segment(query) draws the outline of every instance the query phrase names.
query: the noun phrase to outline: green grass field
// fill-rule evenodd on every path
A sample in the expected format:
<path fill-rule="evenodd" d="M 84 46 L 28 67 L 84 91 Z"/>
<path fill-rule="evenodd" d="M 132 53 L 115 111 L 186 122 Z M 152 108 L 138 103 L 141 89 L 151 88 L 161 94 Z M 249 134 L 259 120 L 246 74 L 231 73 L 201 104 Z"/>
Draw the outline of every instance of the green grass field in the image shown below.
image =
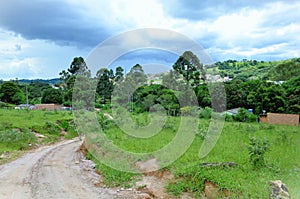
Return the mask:
<path fill-rule="evenodd" d="M 170 182 L 166 189 L 171 193 L 178 196 L 183 192 L 192 192 L 196 197 L 200 195 L 204 187 L 204 182 L 209 181 L 218 185 L 220 189 L 227 189 L 231 194 L 231 198 L 268 198 L 269 188 L 268 182 L 271 180 L 282 180 L 287 186 L 293 198 L 300 198 L 300 135 L 299 126 L 290 126 L 253 123 L 226 122 L 219 140 L 214 148 L 205 158 L 201 159 L 198 155 L 203 139 L 202 133 L 208 128 L 209 120 L 202 119 L 200 122 L 196 137 L 190 147 L 185 154 L 172 164 L 165 168 L 171 171 L 175 176 L 175 182 Z M 126 134 L 115 125 L 114 121 L 108 120 L 103 121 L 102 117 L 101 122 L 104 129 L 103 133 L 115 144 L 126 151 L 137 152 L 147 152 L 157 150 L 170 142 L 176 134 L 180 118 L 178 117 L 169 117 L 161 132 L 148 139 L 143 139 L 135 138 Z M 110 168 L 98 162 L 97 167 L 104 176 L 107 184 L 114 186 L 130 186 L 130 180 L 136 179 L 136 175 L 118 171 Z M 267 140 L 268 144 L 268 149 L 264 156 L 264 164 L 258 167 L 252 164 L 249 157 L 249 144 L 252 137 L 258 140 Z M 212 163 L 214 162 L 234 162 L 239 165 L 231 168 L 227 167 L 219 167 L 207 168 L 201 167 L 201 163 Z M 145 121 L 147 121 L 145 114 L 140 116 L 134 116 L 135 120 Z"/>
<path fill-rule="evenodd" d="M 0 109 L 0 155 L 4 153 L 14 154 L 20 151 L 28 149 L 35 146 L 35 145 L 40 144 L 58 141 L 62 135 L 61 136 L 61 131 L 64 130 L 67 132 L 62 136 L 67 139 L 77 136 L 77 132 L 73 123 L 73 116 L 71 112 L 61 111 L 44 111 L 24 110 L 4 109 Z M 38 139 L 33 133 L 38 133 L 43 135 L 45 137 L 42 139 Z"/>
<path fill-rule="evenodd" d="M 201 145 L 209 124 L 210 120 L 200 118 L 198 128 L 192 130 L 196 135 L 191 145 L 185 153 L 178 159 L 164 169 L 170 170 L 175 175 L 175 180 L 171 181 L 166 188 L 172 194 L 179 196 L 184 192 L 189 192 L 199 197 L 203 190 L 205 181 L 209 181 L 218 185 L 221 190 L 228 190 L 231 194 L 231 198 L 268 198 L 269 180 L 282 180 L 288 187 L 292 198 L 300 198 L 300 135 L 299 126 L 274 125 L 254 123 L 226 122 L 221 135 L 216 145 L 213 149 L 206 157 L 202 158 L 198 156 Z M 0 109 L 0 155 L 8 152 L 12 154 L 16 152 L 28 149 L 28 143 L 35 144 L 39 142 L 32 132 L 37 132 L 45 136 L 42 142 L 53 142 L 58 141 L 61 136 L 61 128 L 69 132 L 63 137 L 71 138 L 77 135 L 73 121 L 73 116 L 71 112 L 57 111 L 37 111 L 15 110 Z M 181 118 L 179 117 L 168 117 L 166 121 L 162 126 L 162 130 L 156 134 L 148 138 L 139 138 L 131 136 L 123 132 L 117 125 L 118 117 L 112 120 L 100 113 L 97 118 L 102 128 L 102 133 L 113 143 L 126 151 L 141 153 L 152 152 L 161 148 L 170 143 L 177 133 Z M 120 186 L 129 187 L 141 176 L 120 171 L 111 168 L 98 161 L 88 153 L 87 157 L 95 160 L 97 164 L 97 168 L 104 177 L 104 182 L 110 186 Z M 264 155 L 264 164 L 258 167 L 253 165 L 250 160 L 249 151 L 250 138 L 254 138 L 258 140 L 267 140 L 268 144 L 268 149 Z M 135 133 L 139 132 L 138 126 L 146 126 L 150 121 L 146 114 L 132 115 L 134 123 Z M 203 163 L 213 163 L 215 162 L 234 162 L 239 165 L 231 168 L 227 167 L 215 167 L 209 168 L 200 166 Z M 125 120 L 125 128 L 129 124 Z M 97 140 L 94 140 L 93 144 L 97 144 Z"/>

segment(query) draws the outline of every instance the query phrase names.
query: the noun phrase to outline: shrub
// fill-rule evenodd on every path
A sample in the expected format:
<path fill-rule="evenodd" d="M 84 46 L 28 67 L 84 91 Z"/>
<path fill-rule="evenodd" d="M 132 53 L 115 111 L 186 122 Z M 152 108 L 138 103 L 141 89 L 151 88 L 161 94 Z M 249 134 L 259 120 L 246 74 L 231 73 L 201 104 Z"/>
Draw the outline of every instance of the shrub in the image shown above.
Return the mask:
<path fill-rule="evenodd" d="M 233 120 L 233 119 L 232 115 L 228 114 L 225 114 L 225 121 L 228 122 L 232 122 Z"/>
<path fill-rule="evenodd" d="M 34 126 L 33 125 L 32 130 L 38 132 L 42 134 L 59 135 L 61 131 L 61 129 L 57 124 L 50 122 L 47 121 L 45 125 L 43 126 Z"/>
<path fill-rule="evenodd" d="M 199 118 L 200 116 L 200 118 L 209 119 L 211 118 L 212 110 L 212 108 L 208 107 L 203 108 L 205 109 L 200 110 Z"/>
<path fill-rule="evenodd" d="M 257 120 L 257 116 L 255 114 L 251 113 L 248 112 L 248 110 L 243 108 L 239 108 L 238 113 L 234 116 L 234 120 L 235 120 L 239 122 L 255 122 Z"/>
<path fill-rule="evenodd" d="M 249 152 L 250 163 L 256 168 L 259 168 L 265 166 L 265 154 L 269 149 L 269 143 L 267 139 L 261 140 L 254 137 L 253 137 L 249 139 L 250 143 L 248 148 Z"/>
<path fill-rule="evenodd" d="M 36 138 L 34 134 L 28 130 L 12 129 L 8 129 L 8 130 L 0 132 L 0 143 L 6 144 L 8 147 L 17 149 L 18 150 L 28 149 L 28 144 L 32 143 L 31 144 L 36 142 Z"/>

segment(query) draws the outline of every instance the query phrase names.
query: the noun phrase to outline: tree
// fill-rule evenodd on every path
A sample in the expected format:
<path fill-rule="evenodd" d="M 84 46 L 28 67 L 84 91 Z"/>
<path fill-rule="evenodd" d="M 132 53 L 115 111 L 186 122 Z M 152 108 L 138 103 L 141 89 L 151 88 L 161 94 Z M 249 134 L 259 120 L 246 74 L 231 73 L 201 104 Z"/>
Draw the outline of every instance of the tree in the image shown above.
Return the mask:
<path fill-rule="evenodd" d="M 179 76 L 178 72 L 173 70 L 170 70 L 168 73 L 164 74 L 162 79 L 163 85 L 169 88 L 174 90 L 177 89 Z"/>
<path fill-rule="evenodd" d="M 207 107 L 211 107 L 211 97 L 208 89 L 208 85 L 206 84 L 202 84 L 198 86 L 197 86 L 195 90 L 199 106 L 204 107 L 202 108 Z"/>
<path fill-rule="evenodd" d="M 28 93 L 29 103 L 32 104 L 37 104 L 41 103 L 41 99 L 43 95 L 43 94 L 47 89 L 51 88 L 51 86 L 50 84 L 37 81 L 33 81 L 35 82 L 31 82 L 28 86 Z M 23 87 L 23 91 L 24 93 L 24 89 Z"/>
<path fill-rule="evenodd" d="M 102 100 L 100 100 L 102 104 L 110 103 L 111 101 L 111 97 L 114 87 L 114 81 L 113 83 L 114 78 L 113 71 L 105 68 L 102 68 L 97 72 L 96 77 L 98 81 L 96 91 L 99 95 L 101 99 Z"/>
<path fill-rule="evenodd" d="M 164 86 L 156 84 L 152 84 L 148 86 L 142 86 L 140 87 L 136 90 L 135 91 L 133 95 L 133 103 L 135 104 L 134 109 L 136 112 L 140 112 L 149 111 L 152 106 L 156 104 L 159 104 L 163 106 L 166 111 L 167 115 L 174 115 L 172 116 L 178 115 L 180 111 L 180 107 L 179 102 L 174 93 L 174 92 Z"/>
<path fill-rule="evenodd" d="M 1 96 L 1 101 L 9 103 L 19 104 L 24 102 L 25 96 L 23 99 L 22 96 L 22 92 L 18 86 L 14 82 L 10 82 L 4 82 L 1 86 L 0 90 Z M 23 94 L 24 96 L 24 93 Z"/>
<path fill-rule="evenodd" d="M 123 74 L 124 70 L 121 66 L 118 66 L 116 69 L 115 77 L 115 81 L 117 82 L 123 79 L 124 73 Z"/>
<path fill-rule="evenodd" d="M 114 91 L 114 96 L 113 100 L 118 104 L 124 107 L 127 105 L 131 104 L 133 96 L 134 91 L 141 86 L 145 86 L 147 82 L 147 78 L 141 65 L 137 64 L 131 68 L 129 73 L 127 73 L 123 81 L 119 81 L 115 86 Z"/>
<path fill-rule="evenodd" d="M 277 81 L 286 81 L 292 78 L 300 75 L 300 58 L 296 58 L 291 60 L 285 61 L 282 63 L 273 68 L 268 74 L 272 80 Z"/>
<path fill-rule="evenodd" d="M 127 77 L 129 77 L 134 81 L 137 86 L 142 86 L 146 84 L 147 82 L 147 78 L 141 65 L 137 64 L 135 65 L 131 68 L 129 74 L 128 72 Z"/>
<path fill-rule="evenodd" d="M 15 104 L 21 104 L 25 103 L 26 99 L 26 98 L 23 92 L 18 92 L 14 94 L 12 98 L 12 102 Z"/>
<path fill-rule="evenodd" d="M 46 90 L 43 94 L 41 101 L 43 103 L 50 103 L 61 104 L 62 102 L 62 91 L 59 89 L 50 88 Z"/>
<path fill-rule="evenodd" d="M 244 81 L 242 81 L 238 79 L 237 80 L 233 80 L 225 83 L 226 96 L 227 100 L 227 109 L 231 109 L 241 107 L 246 107 L 246 102 L 247 92 L 245 89 L 243 82 Z"/>
<path fill-rule="evenodd" d="M 88 81 L 92 81 L 90 79 L 91 73 L 82 57 L 75 57 L 71 63 L 69 68 L 68 69 L 61 72 L 58 74 L 62 77 L 59 78 L 64 81 L 64 91 L 63 95 L 64 105 L 71 105 L 73 93 L 73 87 L 77 77 L 79 83 L 84 84 Z M 89 90 L 83 90 L 87 89 L 87 85 L 84 85 L 83 84 L 84 89 L 80 89 L 83 93 L 88 91 L 92 88 L 89 88 Z M 77 88 L 77 94 L 80 92 Z M 85 104 L 89 104 L 88 102 Z"/>
<path fill-rule="evenodd" d="M 284 89 L 285 88 L 287 95 L 287 106 L 288 106 L 287 110 L 289 113 L 293 113 L 300 114 L 300 75 L 298 76 L 293 78 L 283 84 Z"/>
<path fill-rule="evenodd" d="M 85 76 L 90 77 L 90 71 L 87 66 L 83 58 L 81 57 L 75 57 L 72 62 L 68 70 L 68 72 L 72 75 L 81 75 Z"/>
<path fill-rule="evenodd" d="M 200 81 L 201 80 L 205 81 L 206 79 L 206 74 L 203 66 L 200 62 L 197 56 L 195 55 L 190 51 L 185 51 L 177 60 L 174 64 L 172 68 L 182 74 L 183 76 L 189 85 L 190 84 L 194 87 L 199 85 Z"/>

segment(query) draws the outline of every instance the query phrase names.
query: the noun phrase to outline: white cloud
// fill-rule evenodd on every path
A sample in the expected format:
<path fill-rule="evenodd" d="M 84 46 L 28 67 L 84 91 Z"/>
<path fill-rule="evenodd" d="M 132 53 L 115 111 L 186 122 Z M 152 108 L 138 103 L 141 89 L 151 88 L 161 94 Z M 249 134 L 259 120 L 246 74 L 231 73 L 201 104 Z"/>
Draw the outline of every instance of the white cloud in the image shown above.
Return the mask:
<path fill-rule="evenodd" d="M 64 13 L 57 3 L 51 3 L 49 8 L 41 20 L 46 20 L 47 24 L 36 24 L 28 30 L 27 24 L 22 24 L 21 28 L 8 32 L 5 27 L 0 25 L 0 38 L 1 42 L 0 49 L 0 78 L 10 78 L 7 73 L 11 73 L 12 78 L 18 75 L 17 69 L 28 67 L 31 74 L 26 77 L 57 77 L 60 71 L 67 68 L 74 57 L 87 55 L 89 50 L 86 46 L 91 47 L 106 38 L 122 32 L 139 28 L 162 28 L 176 31 L 189 37 L 205 47 L 207 52 L 217 61 L 227 59 L 239 59 L 245 57 L 267 60 L 292 58 L 299 55 L 300 35 L 300 1 L 268 1 L 262 4 L 258 1 L 246 3 L 238 3 L 234 1 L 229 1 L 228 5 L 224 3 L 219 4 L 215 1 L 202 3 L 190 1 L 186 3 L 180 3 L 175 0 L 170 0 L 163 3 L 158 0 L 133 1 L 121 0 L 110 1 L 106 0 L 63 0 L 63 4 L 68 12 Z M 134 46 L 142 43 L 151 45 L 153 41 L 158 42 L 157 38 L 161 38 L 161 42 L 167 42 L 173 40 L 172 35 L 156 35 L 156 32 L 151 32 L 147 35 L 131 37 L 123 41 L 122 45 L 130 45 Z M 38 16 L 40 12 L 29 14 L 37 10 L 38 6 L 33 6 L 36 10 L 26 4 L 26 19 L 31 20 Z M 15 28 L 23 20 L 4 20 L 7 26 L 12 22 Z M 28 36 L 24 38 L 19 30 L 25 31 Z M 59 13 L 56 18 L 46 17 L 55 15 L 55 12 Z M 176 12 L 182 11 L 180 15 L 176 16 Z M 86 42 L 85 49 L 80 47 Z M 22 12 L 17 15 L 22 17 Z M 67 47 L 64 41 L 68 43 Z M 24 10 L 20 8 L 20 12 Z"/>

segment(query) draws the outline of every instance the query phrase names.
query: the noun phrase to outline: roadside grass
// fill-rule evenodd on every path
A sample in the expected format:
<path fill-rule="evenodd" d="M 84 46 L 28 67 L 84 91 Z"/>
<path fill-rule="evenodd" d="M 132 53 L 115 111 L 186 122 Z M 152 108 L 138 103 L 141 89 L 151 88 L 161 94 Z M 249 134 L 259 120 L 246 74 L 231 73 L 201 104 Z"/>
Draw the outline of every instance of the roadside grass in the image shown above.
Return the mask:
<path fill-rule="evenodd" d="M 57 120 L 68 119 L 72 119 L 73 117 L 72 112 L 60 111 L 51 111 L 29 110 L 24 110 L 4 109 L 0 109 L 0 128 L 4 126 L 8 126 L 14 128 L 30 128 L 34 126 L 42 126 L 46 124 L 46 122 L 54 122 L 54 124 Z"/>
<path fill-rule="evenodd" d="M 200 197 L 203 191 L 205 181 L 209 181 L 218 185 L 220 189 L 229 191 L 231 198 L 268 198 L 269 190 L 268 182 L 271 180 L 282 180 L 288 187 L 292 198 L 300 198 L 300 135 L 299 126 L 294 126 L 274 125 L 255 123 L 226 122 L 221 135 L 216 145 L 210 153 L 205 157 L 201 159 L 198 155 L 207 128 L 209 124 L 209 120 L 201 119 L 194 141 L 188 150 L 177 160 L 166 168 L 172 172 L 175 176 L 175 180 L 171 181 L 166 188 L 172 194 L 179 196 L 184 192 L 189 192 L 194 193 L 195 197 Z M 160 132 L 148 139 L 141 139 L 130 136 L 125 133 L 112 121 L 107 121 L 102 118 L 99 122 L 102 124 L 103 132 L 115 145 L 127 151 L 136 152 L 149 152 L 157 150 L 171 142 L 177 132 L 179 125 L 180 117 L 169 117 Z M 265 163 L 262 167 L 256 168 L 251 164 L 249 156 L 249 149 L 250 138 L 265 139 L 269 141 L 269 149 L 264 156 Z M 136 179 L 136 176 L 126 174 L 103 165 L 100 161 L 96 161 L 97 168 L 104 177 L 107 184 L 121 186 L 128 186 L 131 180 Z M 234 162 L 239 165 L 235 167 L 204 167 L 200 165 L 203 163 L 214 163 L 216 162 Z M 147 124 L 146 114 L 132 116 L 145 121 L 139 121 L 140 123 Z M 220 193 L 220 198 L 222 198 L 222 193 Z M 105 127 L 109 124 L 109 128 Z M 119 177 L 123 175 L 127 177 Z"/>
<path fill-rule="evenodd" d="M 38 144 L 50 143 L 58 141 L 62 136 L 66 139 L 70 139 L 77 136 L 72 113 L 63 111 L 48 111 L 26 110 L 0 109 L 0 155 L 3 155 L 1 159 L 5 159 L 3 154 L 8 153 L 10 158 L 14 154 L 18 154 L 18 151 L 26 150 Z M 34 133 L 38 133 L 43 136 L 42 140 L 37 138 Z"/>

